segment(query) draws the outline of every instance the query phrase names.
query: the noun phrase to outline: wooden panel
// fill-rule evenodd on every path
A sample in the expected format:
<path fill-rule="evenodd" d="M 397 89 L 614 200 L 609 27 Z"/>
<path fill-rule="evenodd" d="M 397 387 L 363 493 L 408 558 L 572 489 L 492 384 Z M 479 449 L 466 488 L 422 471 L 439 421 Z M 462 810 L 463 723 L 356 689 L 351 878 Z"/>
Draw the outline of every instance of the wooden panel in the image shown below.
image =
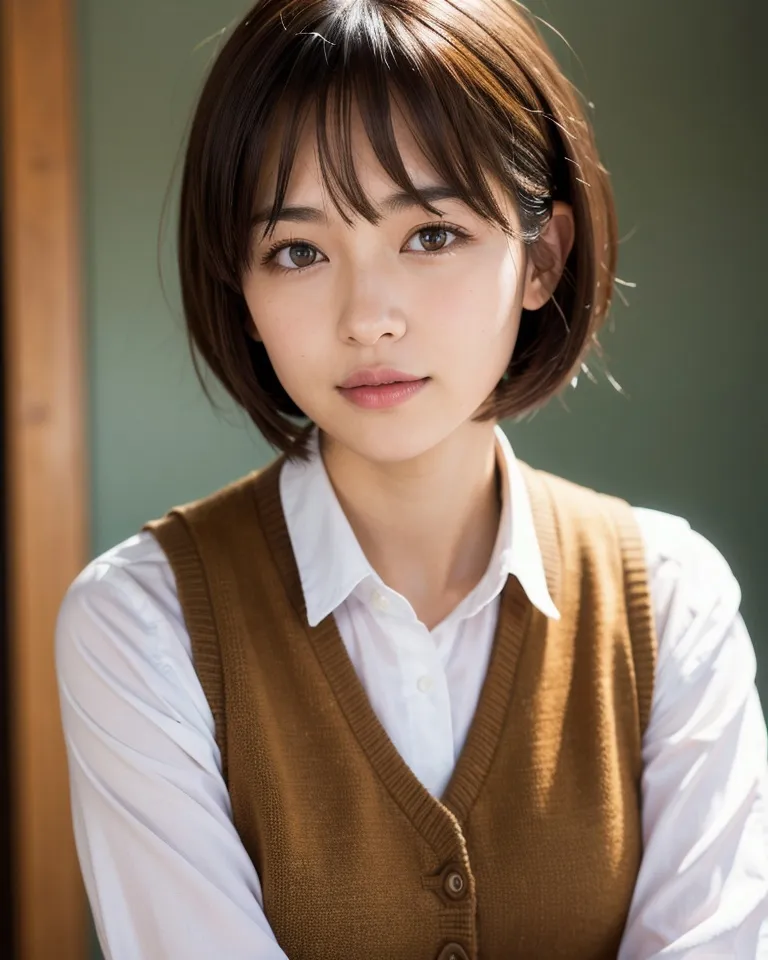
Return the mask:
<path fill-rule="evenodd" d="M 72 837 L 66 765 L 55 680 L 53 639 L 57 611 L 65 589 L 85 562 L 87 553 L 83 391 L 75 115 L 74 0 L 3 0 L 3 102 L 6 386 L 8 491 L 7 509 L 13 742 L 14 872 L 19 960 L 85 960 L 87 913 Z"/>

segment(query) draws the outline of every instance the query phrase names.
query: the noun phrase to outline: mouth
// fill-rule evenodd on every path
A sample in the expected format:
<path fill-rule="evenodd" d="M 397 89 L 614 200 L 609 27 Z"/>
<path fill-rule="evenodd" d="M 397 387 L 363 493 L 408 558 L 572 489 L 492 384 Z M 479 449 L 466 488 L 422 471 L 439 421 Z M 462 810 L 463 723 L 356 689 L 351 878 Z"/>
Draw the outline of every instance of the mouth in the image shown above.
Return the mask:
<path fill-rule="evenodd" d="M 337 390 L 347 400 L 359 408 L 374 410 L 388 409 L 402 404 L 423 390 L 431 381 L 431 377 L 419 377 L 393 370 L 361 370 L 349 377 Z"/>
<path fill-rule="evenodd" d="M 363 387 L 375 387 L 399 383 L 409 383 L 429 379 L 428 377 L 422 377 L 390 368 L 364 368 L 356 371 L 352 374 L 338 387 L 342 390 Z"/>

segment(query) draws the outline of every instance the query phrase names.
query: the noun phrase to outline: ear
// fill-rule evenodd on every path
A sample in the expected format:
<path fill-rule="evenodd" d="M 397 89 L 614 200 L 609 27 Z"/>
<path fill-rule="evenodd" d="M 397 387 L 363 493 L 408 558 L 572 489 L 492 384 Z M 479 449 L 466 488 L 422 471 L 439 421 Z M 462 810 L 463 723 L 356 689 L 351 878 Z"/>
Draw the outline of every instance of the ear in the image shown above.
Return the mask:
<path fill-rule="evenodd" d="M 539 238 L 528 250 L 524 296 L 522 306 L 528 310 L 537 310 L 546 304 L 553 294 L 561 278 L 575 239 L 575 223 L 572 207 L 561 201 L 556 201 L 553 205 L 552 214 L 550 220 Z"/>

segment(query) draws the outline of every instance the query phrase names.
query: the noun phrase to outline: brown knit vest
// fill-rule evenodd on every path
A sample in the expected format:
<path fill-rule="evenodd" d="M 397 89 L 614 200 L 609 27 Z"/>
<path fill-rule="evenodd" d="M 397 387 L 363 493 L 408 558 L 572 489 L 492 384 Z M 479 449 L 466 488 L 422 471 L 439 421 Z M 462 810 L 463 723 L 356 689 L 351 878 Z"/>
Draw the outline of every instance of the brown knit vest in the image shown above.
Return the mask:
<path fill-rule="evenodd" d="M 197 670 L 212 710 L 236 827 L 261 879 L 265 914 L 289 960 L 616 960 L 641 857 L 640 787 L 642 735 L 649 717 L 657 652 L 641 538 L 628 505 L 523 466 L 549 585 L 562 620 L 549 620 L 531 605 L 515 577 L 505 583 L 489 668 L 466 742 L 443 798 L 434 799 L 407 766 L 382 728 L 349 659 L 332 614 L 314 628 L 308 627 L 302 591 L 279 499 L 280 458 L 268 467 L 148 525 L 171 561 Z"/>

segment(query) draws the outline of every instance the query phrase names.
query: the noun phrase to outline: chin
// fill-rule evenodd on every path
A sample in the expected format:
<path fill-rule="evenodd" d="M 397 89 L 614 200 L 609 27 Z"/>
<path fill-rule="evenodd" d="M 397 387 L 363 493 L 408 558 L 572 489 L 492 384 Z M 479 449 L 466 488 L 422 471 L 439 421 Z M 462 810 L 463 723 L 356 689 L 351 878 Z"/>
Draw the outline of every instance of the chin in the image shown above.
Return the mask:
<path fill-rule="evenodd" d="M 427 423 L 426 418 L 390 416 L 377 414 L 360 418 L 356 423 L 335 424 L 333 429 L 324 431 L 334 440 L 358 456 L 372 463 L 387 464 L 402 463 L 416 459 L 434 448 L 453 432 L 456 425 L 435 423 L 433 418 Z"/>

